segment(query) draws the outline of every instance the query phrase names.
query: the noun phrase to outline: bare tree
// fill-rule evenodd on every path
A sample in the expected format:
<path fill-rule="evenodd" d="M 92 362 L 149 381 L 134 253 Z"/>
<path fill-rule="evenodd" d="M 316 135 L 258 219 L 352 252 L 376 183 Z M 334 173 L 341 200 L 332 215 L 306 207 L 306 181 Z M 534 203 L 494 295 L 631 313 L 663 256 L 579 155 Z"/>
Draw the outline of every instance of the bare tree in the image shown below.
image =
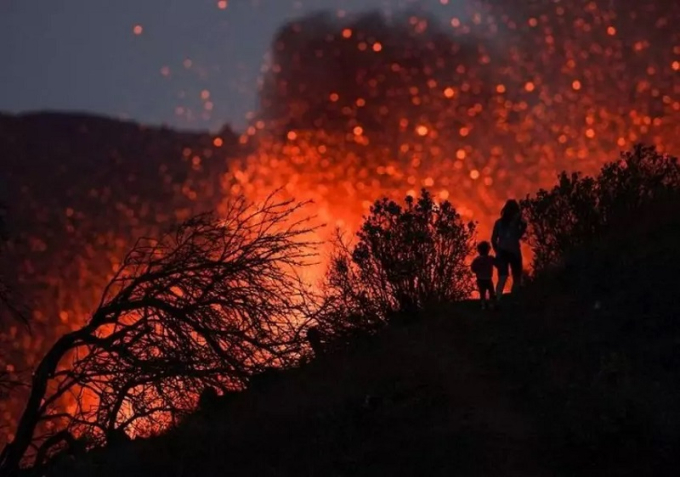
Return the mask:
<path fill-rule="evenodd" d="M 85 326 L 60 338 L 40 362 L 34 374 L 30 396 L 12 442 L 4 449 L 0 463 L 0 474 L 18 469 L 31 444 L 39 445 L 40 433 L 50 425 L 52 433 L 63 428 L 99 441 L 136 433 L 147 433 L 168 424 L 195 407 L 199 395 L 207 386 L 225 390 L 241 387 L 248 377 L 267 367 L 292 365 L 298 358 L 304 342 L 301 336 L 312 304 L 309 291 L 298 276 L 299 269 L 309 263 L 315 244 L 306 237 L 314 230 L 309 219 L 297 220 L 302 204 L 289 201 L 277 202 L 270 196 L 263 205 L 254 206 L 241 199 L 232 204 L 225 216 L 202 215 L 190 220 L 159 239 L 141 239 L 124 260 L 116 275 L 104 290 L 100 304 Z M 66 399 L 75 399 L 75 410 L 64 414 L 60 404 Z"/>

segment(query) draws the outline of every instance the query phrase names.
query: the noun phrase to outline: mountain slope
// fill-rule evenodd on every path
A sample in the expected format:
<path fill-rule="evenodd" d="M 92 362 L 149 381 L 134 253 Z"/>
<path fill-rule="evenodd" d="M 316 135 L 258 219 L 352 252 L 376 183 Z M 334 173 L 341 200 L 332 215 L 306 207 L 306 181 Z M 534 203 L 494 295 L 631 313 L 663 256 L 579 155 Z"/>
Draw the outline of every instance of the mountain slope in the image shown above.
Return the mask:
<path fill-rule="evenodd" d="M 483 313 L 476 302 L 459 303 L 427 313 L 425 318 L 410 324 L 392 325 L 376 336 L 355 343 L 351 349 L 318 358 L 298 369 L 289 370 L 242 393 L 224 398 L 207 410 L 198 413 L 161 436 L 96 451 L 63 466 L 55 475 L 225 475 L 488 475 L 669 475 L 678 464 L 675 450 L 680 438 L 680 327 L 676 319 L 680 310 L 672 279 L 680 265 L 677 245 L 680 216 L 677 203 L 668 208 L 656 209 L 619 229 L 567 260 L 563 268 L 528 285 L 517 298 L 505 297 L 500 311 Z"/>
<path fill-rule="evenodd" d="M 497 320 L 503 315 L 480 317 L 475 303 L 459 306 L 435 319 L 407 327 L 396 327 L 346 353 L 317 360 L 298 370 L 289 371 L 267 384 L 226 399 L 208 413 L 194 415 L 178 428 L 158 438 L 129 443 L 118 449 L 94 453 L 76 467 L 86 476 L 97 468 L 106 475 L 222 475 L 226 472 L 243 475 L 452 475 L 544 475 L 536 458 L 539 443 L 536 424 L 531 417 L 517 411 L 516 406 L 499 386 L 494 372 L 471 361 L 465 342 L 463 321 L 472 319 Z M 76 469 L 67 467 L 63 470 L 71 475 Z"/>

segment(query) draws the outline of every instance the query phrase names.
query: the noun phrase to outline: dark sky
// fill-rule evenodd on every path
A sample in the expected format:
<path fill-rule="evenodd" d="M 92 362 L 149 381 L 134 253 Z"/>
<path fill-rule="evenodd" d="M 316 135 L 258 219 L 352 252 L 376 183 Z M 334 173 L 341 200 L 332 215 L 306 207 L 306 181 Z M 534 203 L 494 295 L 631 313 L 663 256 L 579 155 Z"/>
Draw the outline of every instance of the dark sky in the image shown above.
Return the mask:
<path fill-rule="evenodd" d="M 0 111 L 17 112 L 40 110 L 77 110 L 130 118 L 147 123 L 162 123 L 185 128 L 218 128 L 227 121 L 240 128 L 246 121 L 246 113 L 256 107 L 257 79 L 272 37 L 284 22 L 317 10 L 345 10 L 349 13 L 374 8 L 397 10 L 415 4 L 424 4 L 449 17 L 462 0 L 434 0 L 228 0 L 226 8 L 221 9 L 217 0 L 0 0 Z M 141 34 L 135 35 L 136 24 L 143 29 Z"/>

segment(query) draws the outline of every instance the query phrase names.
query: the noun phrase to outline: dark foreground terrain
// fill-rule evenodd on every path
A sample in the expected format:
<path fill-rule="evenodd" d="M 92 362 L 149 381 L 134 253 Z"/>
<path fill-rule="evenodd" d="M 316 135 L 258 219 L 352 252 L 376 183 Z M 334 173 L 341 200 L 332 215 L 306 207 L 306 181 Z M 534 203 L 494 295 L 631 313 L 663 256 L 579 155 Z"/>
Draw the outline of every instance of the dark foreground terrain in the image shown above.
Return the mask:
<path fill-rule="evenodd" d="M 291 370 L 216 404 L 214 408 L 194 415 L 164 435 L 91 452 L 83 458 L 65 462 L 53 475 L 83 476 L 364 475 L 546 476 L 551 475 L 675 475 L 677 445 L 680 441 L 679 331 L 676 275 L 680 267 L 680 253 L 677 247 L 680 215 L 664 211 L 632 219 L 625 233 L 614 233 L 566 262 L 561 269 L 531 284 L 496 312 L 481 312 L 474 301 L 431 310 L 410 323 L 392 324 L 377 336 L 355 342 L 351 348 L 318 358 L 299 369 Z"/>

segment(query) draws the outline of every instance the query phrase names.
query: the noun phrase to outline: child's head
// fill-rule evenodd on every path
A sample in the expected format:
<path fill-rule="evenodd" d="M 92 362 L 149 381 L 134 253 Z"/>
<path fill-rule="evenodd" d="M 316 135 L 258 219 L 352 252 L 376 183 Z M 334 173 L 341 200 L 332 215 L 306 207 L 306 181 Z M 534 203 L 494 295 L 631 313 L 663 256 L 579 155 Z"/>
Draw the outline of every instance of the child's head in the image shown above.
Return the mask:
<path fill-rule="evenodd" d="M 491 247 L 490 246 L 489 242 L 485 241 L 482 241 L 482 242 L 478 244 L 477 249 L 478 253 L 483 256 L 487 256 L 490 252 Z"/>

